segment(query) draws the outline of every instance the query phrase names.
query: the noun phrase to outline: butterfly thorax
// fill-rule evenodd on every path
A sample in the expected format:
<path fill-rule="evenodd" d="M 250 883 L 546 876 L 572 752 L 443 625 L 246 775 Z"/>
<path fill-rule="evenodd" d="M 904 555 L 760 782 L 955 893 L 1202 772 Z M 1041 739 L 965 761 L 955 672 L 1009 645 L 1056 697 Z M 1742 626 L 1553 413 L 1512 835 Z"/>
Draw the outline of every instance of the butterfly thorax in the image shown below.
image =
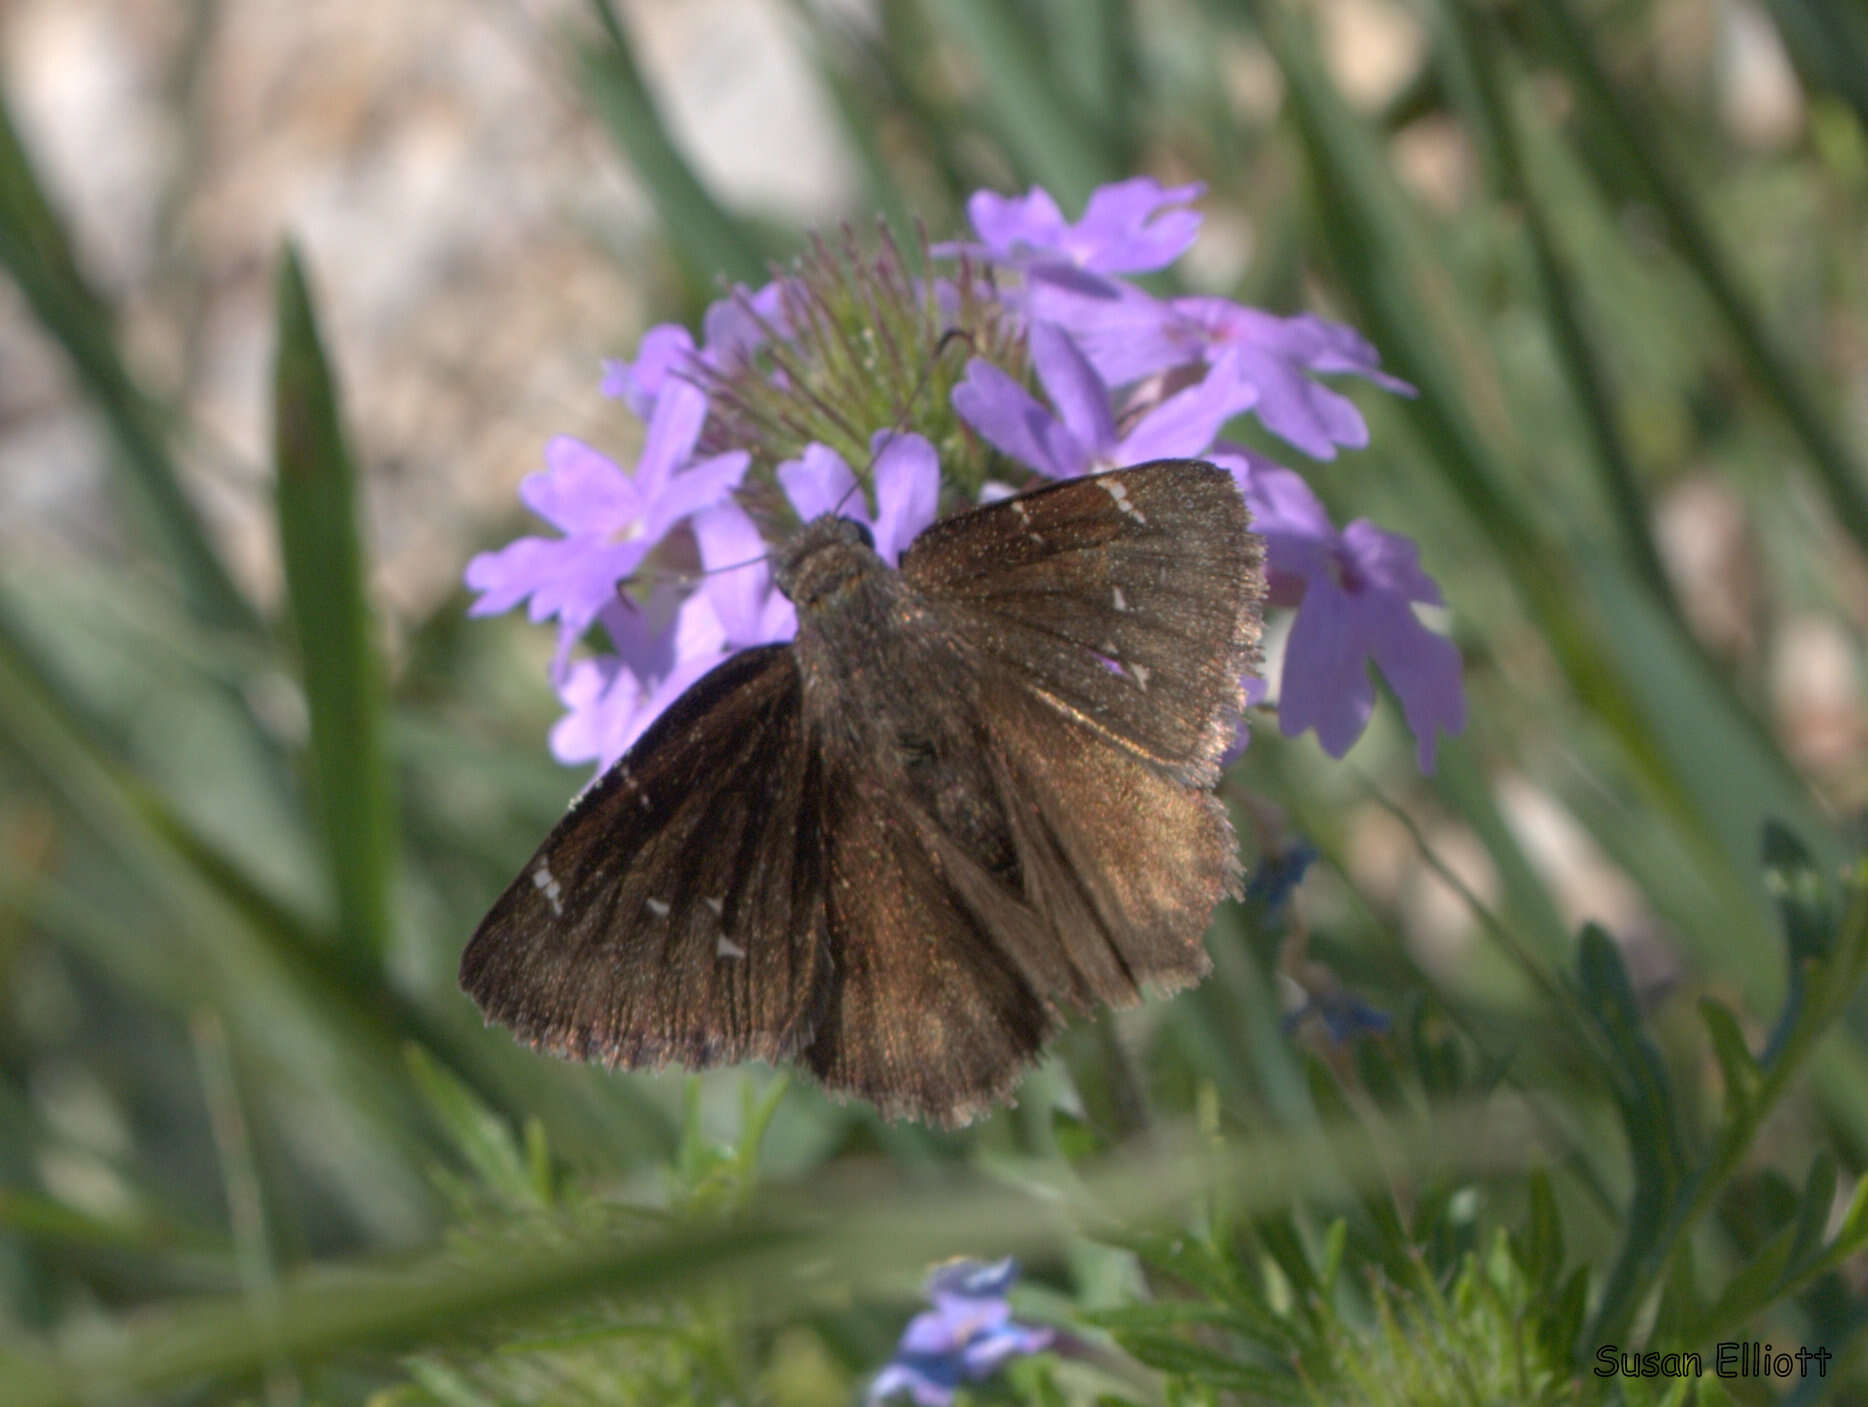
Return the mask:
<path fill-rule="evenodd" d="M 865 525 L 845 518 L 825 514 L 808 523 L 781 548 L 775 567 L 775 579 L 781 591 L 803 612 L 830 608 L 860 582 L 888 569 L 873 548 L 873 540 Z"/>

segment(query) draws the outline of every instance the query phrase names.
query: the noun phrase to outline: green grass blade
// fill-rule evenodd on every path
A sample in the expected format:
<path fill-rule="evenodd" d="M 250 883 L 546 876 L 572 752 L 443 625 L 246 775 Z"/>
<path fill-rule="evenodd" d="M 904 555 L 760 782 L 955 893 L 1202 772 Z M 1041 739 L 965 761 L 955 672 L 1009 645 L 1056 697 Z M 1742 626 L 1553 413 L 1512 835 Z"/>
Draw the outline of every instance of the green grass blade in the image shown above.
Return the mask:
<path fill-rule="evenodd" d="M 427 1151 L 409 1127 L 410 1089 L 400 1078 L 400 1024 L 382 1016 L 378 987 L 365 990 L 347 981 L 327 950 L 312 953 L 283 934 L 251 924 L 169 840 L 161 806 L 136 779 L 102 757 L 39 678 L 30 655 L 0 629 L 0 736 L 47 799 L 72 820 L 71 844 L 95 847 L 124 872 L 149 912 L 128 929 L 120 905 L 98 911 L 116 920 L 78 936 L 95 959 L 145 999 L 186 1017 L 205 1003 L 219 1011 L 273 1089 L 338 1121 L 364 1164 L 345 1171 L 359 1204 L 383 1212 L 385 1224 L 421 1224 L 429 1207 L 428 1193 L 415 1168 Z"/>
<path fill-rule="evenodd" d="M 12 276 L 41 324 L 61 345 L 100 412 L 118 451 L 116 459 L 150 530 L 170 560 L 192 610 L 204 623 L 221 628 L 259 632 L 259 617 L 233 581 L 182 484 L 166 443 L 162 415 L 126 370 L 115 343 L 109 311 L 79 270 L 63 225 L 44 192 L 0 90 L 0 262 Z"/>
<path fill-rule="evenodd" d="M 1544 319 L 1553 339 L 1556 356 L 1576 402 L 1594 452 L 1590 460 L 1600 480 L 1622 546 L 1649 590 L 1678 616 L 1678 607 L 1649 527 L 1651 515 L 1630 452 L 1621 433 L 1616 398 L 1603 369 L 1607 362 L 1594 348 L 1581 316 L 1587 305 L 1581 284 L 1558 246 L 1545 195 L 1531 178 L 1518 136 L 1519 117 L 1506 94 L 1524 90 L 1521 75 L 1505 72 L 1496 24 L 1464 4 L 1443 0 L 1435 7 L 1454 53 L 1474 78 L 1473 87 L 1505 199 L 1521 208 L 1535 268 Z"/>
<path fill-rule="evenodd" d="M 1657 124 L 1637 110 L 1633 102 L 1607 78 L 1586 33 L 1563 0 L 1533 8 L 1545 21 L 1567 70 L 1587 99 L 1597 121 L 1607 124 L 1633 171 L 1637 173 L 1687 263 L 1724 320 L 1760 385 L 1772 398 L 1803 445 L 1838 522 L 1860 550 L 1868 551 L 1868 472 L 1833 427 L 1795 361 L 1781 348 L 1691 191 L 1656 139 Z"/>
<path fill-rule="evenodd" d="M 998 129 L 1020 166 L 1042 184 L 1066 211 L 1078 211 L 1094 186 L 1126 173 L 1118 156 L 1101 148 L 1088 132 L 1089 125 L 1069 102 L 1036 34 L 1020 8 L 995 0 L 931 0 L 926 9 L 931 22 L 980 67 L 989 104 L 1000 120 Z"/>
<path fill-rule="evenodd" d="M 1868 133 L 1868 9 L 1853 0 L 1765 0 L 1787 49 L 1806 87 L 1815 91 L 1827 88 L 1848 104 L 1863 131 Z"/>
<path fill-rule="evenodd" d="M 721 279 L 757 287 L 767 279 L 767 262 L 757 240 L 715 199 L 676 144 L 645 81 L 626 31 L 605 0 L 592 0 L 606 37 L 601 41 L 579 44 L 577 55 L 585 97 L 648 192 L 668 230 L 670 248 L 700 296 L 710 297 Z"/>
<path fill-rule="evenodd" d="M 356 471 L 343 434 L 337 390 L 322 346 L 301 261 L 289 245 L 282 252 L 276 283 L 277 350 L 273 390 L 274 438 L 280 540 L 291 616 L 296 630 L 310 718 L 312 769 L 339 912 L 341 944 L 359 967 L 378 967 L 391 942 L 391 893 L 397 838 L 384 740 L 384 687 L 371 627 L 358 515 Z"/>

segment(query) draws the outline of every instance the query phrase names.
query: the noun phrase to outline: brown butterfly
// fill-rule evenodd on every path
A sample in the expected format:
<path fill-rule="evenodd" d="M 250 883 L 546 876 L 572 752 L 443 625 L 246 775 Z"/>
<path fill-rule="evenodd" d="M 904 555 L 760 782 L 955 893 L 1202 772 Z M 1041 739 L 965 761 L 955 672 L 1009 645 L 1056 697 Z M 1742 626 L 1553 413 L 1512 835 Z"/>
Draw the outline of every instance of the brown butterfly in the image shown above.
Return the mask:
<path fill-rule="evenodd" d="M 1201 939 L 1217 900 L 1237 891 L 1240 870 L 1230 823 L 1212 789 L 1244 704 L 1242 677 L 1257 660 L 1263 553 L 1233 478 L 1213 465 L 1183 459 L 1060 482 L 934 523 L 888 568 L 861 524 L 829 515 L 810 522 L 778 553 L 776 582 L 798 609 L 795 640 L 738 652 L 699 681 L 575 804 L 485 918 L 463 955 L 460 982 L 491 1018 L 548 1052 L 628 1068 L 796 1060 L 833 1091 L 870 1099 L 885 1115 L 964 1125 L 1007 1094 L 1068 1010 L 1136 1004 L 1145 985 L 1169 991 L 1199 981 L 1210 965 Z"/>

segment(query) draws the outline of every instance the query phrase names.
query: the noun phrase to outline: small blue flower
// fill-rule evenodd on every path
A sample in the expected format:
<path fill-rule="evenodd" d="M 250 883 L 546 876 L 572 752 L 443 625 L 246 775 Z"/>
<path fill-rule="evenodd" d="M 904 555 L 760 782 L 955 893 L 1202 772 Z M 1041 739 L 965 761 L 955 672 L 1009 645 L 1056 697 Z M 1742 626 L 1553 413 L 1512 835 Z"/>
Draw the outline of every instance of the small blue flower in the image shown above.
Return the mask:
<path fill-rule="evenodd" d="M 1279 853 L 1265 857 L 1248 882 L 1245 897 L 1263 906 L 1268 917 L 1274 915 L 1283 908 L 1311 865 L 1319 856 L 1318 850 L 1307 841 L 1298 841 Z"/>
<path fill-rule="evenodd" d="M 1392 1018 L 1386 1013 L 1365 1003 L 1345 989 L 1336 988 L 1310 994 L 1305 1003 L 1284 1017 L 1284 1029 L 1289 1035 L 1311 1020 L 1320 1021 L 1331 1040 L 1339 1045 L 1346 1045 L 1362 1036 L 1384 1034 L 1392 1028 Z"/>
<path fill-rule="evenodd" d="M 947 1407 L 962 1382 L 984 1380 L 1010 1359 L 1039 1352 L 1053 1345 L 1055 1330 L 1013 1321 L 1005 1295 L 1018 1273 L 1015 1261 L 1009 1257 L 998 1262 L 957 1261 L 941 1267 L 930 1276 L 927 1293 L 935 1308 L 915 1317 L 904 1332 L 894 1356 L 871 1383 L 865 1401 L 876 1405 L 907 1393 L 919 1407 Z"/>

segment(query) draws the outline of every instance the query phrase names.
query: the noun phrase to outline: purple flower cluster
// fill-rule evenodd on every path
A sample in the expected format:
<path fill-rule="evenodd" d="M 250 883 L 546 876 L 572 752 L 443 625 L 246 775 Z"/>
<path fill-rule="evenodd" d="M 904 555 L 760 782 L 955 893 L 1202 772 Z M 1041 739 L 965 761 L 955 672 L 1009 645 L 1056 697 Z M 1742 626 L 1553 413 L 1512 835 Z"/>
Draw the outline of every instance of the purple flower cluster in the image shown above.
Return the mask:
<path fill-rule="evenodd" d="M 1279 725 L 1291 736 L 1313 728 L 1328 753 L 1340 757 L 1364 730 L 1375 700 L 1368 664 L 1378 665 L 1399 698 L 1423 768 L 1431 770 L 1438 734 L 1463 727 L 1465 707 L 1456 648 L 1419 622 L 1413 607 L 1442 600 L 1410 541 L 1359 519 L 1338 530 L 1299 473 L 1217 436 L 1228 421 L 1249 411 L 1265 430 L 1314 459 L 1368 443 L 1368 428 L 1352 402 L 1316 377 L 1346 373 L 1403 395 L 1413 389 L 1380 371 L 1375 350 L 1351 329 L 1311 316 L 1281 317 L 1212 297 L 1156 298 L 1120 276 L 1165 269 L 1194 241 L 1200 217 L 1187 207 L 1202 189 L 1138 178 L 1099 189 L 1073 224 L 1042 189 L 1018 198 L 978 192 L 967 205 L 977 240 L 934 246 L 929 256 L 959 274 L 879 281 L 854 298 L 829 285 L 829 263 L 720 300 L 704 318 L 702 346 L 682 327 L 652 328 L 633 361 L 609 364 L 603 386 L 646 422 L 644 445 L 633 471 L 568 436 L 548 445 L 545 470 L 526 479 L 520 495 L 559 535 L 523 538 L 468 564 L 474 614 L 500 613 L 528 599 L 531 618 L 559 622 L 553 679 L 567 711 L 551 736 L 559 760 L 610 766 L 677 695 L 735 649 L 791 637 L 797 621 L 765 565 L 770 546 L 745 504 L 808 519 L 832 511 L 863 519 L 890 562 L 940 511 L 943 491 L 970 484 L 982 498 L 1007 491 L 988 470 L 1059 479 L 1161 458 L 1206 458 L 1234 473 L 1266 543 L 1272 603 L 1295 607 L 1278 692 Z M 950 316 L 990 303 L 990 331 L 967 328 L 972 354 L 958 380 L 915 378 L 947 394 L 933 416 L 909 396 L 873 421 L 862 474 L 848 462 L 866 447 L 761 434 L 758 426 L 809 424 L 812 407 L 849 405 L 861 387 L 825 387 L 822 348 L 906 340 L 848 320 L 888 314 L 873 288 L 907 290 L 901 302 Z M 658 550 L 687 536 L 704 569 L 695 586 L 626 590 Z M 758 404 L 793 390 L 799 409 L 759 418 Z M 608 647 L 577 655 L 600 632 Z"/>
<path fill-rule="evenodd" d="M 1010 1359 L 1040 1352 L 1052 1345 L 1056 1333 L 1048 1327 L 1022 1324 L 1012 1319 L 1006 1294 L 1018 1274 L 1016 1263 L 1009 1258 L 991 1264 L 962 1260 L 940 1267 L 931 1275 L 926 1290 L 934 1308 L 913 1318 L 901 1337 L 895 1355 L 871 1383 L 865 1401 L 876 1405 L 907 1394 L 920 1407 L 947 1407 L 962 1383 L 984 1380 Z"/>

